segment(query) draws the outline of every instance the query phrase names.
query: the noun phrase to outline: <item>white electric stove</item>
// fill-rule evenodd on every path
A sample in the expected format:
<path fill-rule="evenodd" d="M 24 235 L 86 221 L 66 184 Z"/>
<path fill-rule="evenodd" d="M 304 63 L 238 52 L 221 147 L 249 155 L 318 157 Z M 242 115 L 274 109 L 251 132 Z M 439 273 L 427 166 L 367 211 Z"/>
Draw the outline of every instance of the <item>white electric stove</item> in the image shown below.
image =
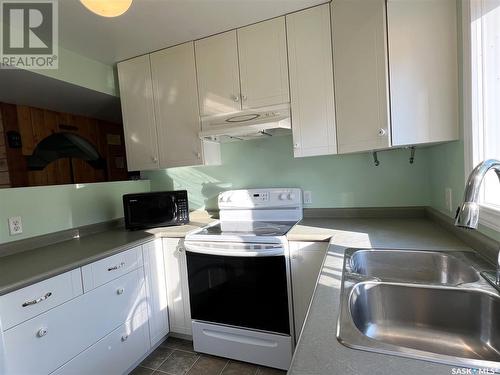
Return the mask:
<path fill-rule="evenodd" d="M 302 217 L 302 194 L 300 189 L 269 188 L 265 189 L 235 190 L 221 193 L 218 198 L 221 220 L 188 234 L 185 241 L 193 332 L 194 349 L 199 352 L 225 357 L 282 369 L 288 369 L 294 348 L 294 332 L 289 253 L 286 234 Z"/>

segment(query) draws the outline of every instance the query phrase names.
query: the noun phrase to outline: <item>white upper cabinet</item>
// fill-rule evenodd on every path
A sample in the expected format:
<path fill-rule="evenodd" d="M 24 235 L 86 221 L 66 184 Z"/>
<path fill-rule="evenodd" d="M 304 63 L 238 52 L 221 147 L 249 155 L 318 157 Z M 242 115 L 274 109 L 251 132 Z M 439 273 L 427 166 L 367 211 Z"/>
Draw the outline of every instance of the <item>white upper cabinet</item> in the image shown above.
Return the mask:
<path fill-rule="evenodd" d="M 202 151 L 202 144 L 198 134 L 201 128 L 198 106 L 198 96 L 196 80 L 196 72 L 193 41 L 173 47 L 165 49 L 150 55 L 158 138 L 159 152 L 159 167 L 164 168 L 203 164 Z"/>
<path fill-rule="evenodd" d="M 336 117 L 338 152 L 345 153 L 387 148 L 391 146 L 388 89 L 387 35 L 386 30 L 386 9 L 385 0 L 334 0 L 332 4 L 332 27 Z"/>
<path fill-rule="evenodd" d="M 237 30 L 240 73 L 242 108 L 247 109 L 284 103 L 289 102 L 288 64 L 287 60 L 285 18 L 280 17 L 245 27 Z"/>
<path fill-rule="evenodd" d="M 118 70 L 121 104 L 123 117 L 128 169 L 133 171 L 140 170 L 144 170 L 157 169 L 159 165 L 158 148 L 156 137 L 156 126 L 154 114 L 153 93 L 149 55 L 146 55 L 118 63 Z"/>
<path fill-rule="evenodd" d="M 204 164 L 209 165 L 220 164 L 220 145 L 200 141 L 198 134 L 201 130 L 193 41 L 174 47 L 119 63 L 118 68 L 128 166 L 129 170 L 149 170 L 153 169 Z"/>
<path fill-rule="evenodd" d="M 284 103 L 289 102 L 288 65 L 286 43 L 285 18 L 281 17 L 266 21 L 199 40 L 195 42 L 196 63 L 200 109 L 201 116 L 207 116 Z"/>
<path fill-rule="evenodd" d="M 388 0 L 387 4 L 391 105 L 393 146 L 446 141 L 458 139 L 458 82 L 456 0 Z"/>
<path fill-rule="evenodd" d="M 330 18 L 330 9 L 328 4 L 319 6 L 295 13 L 286 16 L 288 50 L 290 73 L 290 82 L 294 157 L 334 154 L 337 152 L 336 141 L 334 97 L 331 39 Z"/>
<path fill-rule="evenodd" d="M 203 39 L 195 41 L 196 63 L 200 109 L 201 115 L 206 116 L 237 111 L 241 109 L 240 96 L 240 84 L 238 60 L 238 48 L 237 43 L 236 30 L 232 30 L 227 32 Z"/>

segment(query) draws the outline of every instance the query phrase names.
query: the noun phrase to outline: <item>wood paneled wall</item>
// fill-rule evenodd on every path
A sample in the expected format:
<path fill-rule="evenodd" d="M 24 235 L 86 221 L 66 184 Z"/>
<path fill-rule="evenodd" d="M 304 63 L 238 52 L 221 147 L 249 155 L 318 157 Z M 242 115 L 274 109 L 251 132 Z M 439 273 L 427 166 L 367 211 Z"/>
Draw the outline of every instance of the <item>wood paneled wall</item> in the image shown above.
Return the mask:
<path fill-rule="evenodd" d="M 22 148 L 13 148 L 6 145 L 6 151 L 9 169 L 10 180 L 12 187 L 66 184 L 71 183 L 70 158 L 56 160 L 40 171 L 28 171 L 26 163 L 26 157 L 32 155 L 38 143 L 52 134 L 60 132 L 68 132 L 75 133 L 86 139 L 95 146 L 102 158 L 106 159 L 107 169 L 101 170 L 95 169 L 83 160 L 73 159 L 74 183 L 85 183 L 124 180 L 128 179 L 122 124 L 115 124 L 86 117 L 20 105 L 0 104 L 4 127 L 4 135 L 8 130 L 20 132 L 22 144 Z M 6 135 L 2 138 L 7 143 Z"/>
<path fill-rule="evenodd" d="M 0 189 L 10 187 L 10 179 L 8 167 L 5 139 L 2 118 L 0 110 Z"/>

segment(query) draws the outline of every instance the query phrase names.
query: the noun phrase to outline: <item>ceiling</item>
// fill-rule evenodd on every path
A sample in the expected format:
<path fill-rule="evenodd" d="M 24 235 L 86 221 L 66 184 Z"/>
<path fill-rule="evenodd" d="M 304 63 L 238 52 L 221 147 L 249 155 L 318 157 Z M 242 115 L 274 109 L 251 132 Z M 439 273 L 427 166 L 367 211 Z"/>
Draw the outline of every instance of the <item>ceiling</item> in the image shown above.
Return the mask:
<path fill-rule="evenodd" d="M 61 46 L 75 52 L 103 63 L 112 64 L 122 60 L 174 45 L 288 13 L 322 3 L 328 2 L 328 0 L 134 0 L 131 7 L 124 15 L 114 18 L 104 18 L 90 12 L 77 0 L 59 1 L 59 39 Z"/>

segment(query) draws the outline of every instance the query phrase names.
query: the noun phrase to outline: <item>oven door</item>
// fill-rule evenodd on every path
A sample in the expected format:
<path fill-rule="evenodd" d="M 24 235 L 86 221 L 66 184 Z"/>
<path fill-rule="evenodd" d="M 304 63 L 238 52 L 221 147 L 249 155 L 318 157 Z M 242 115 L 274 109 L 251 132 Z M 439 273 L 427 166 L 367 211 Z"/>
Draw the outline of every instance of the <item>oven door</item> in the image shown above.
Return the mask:
<path fill-rule="evenodd" d="M 256 244 L 213 242 L 209 243 L 185 241 L 187 262 L 191 312 L 192 319 L 202 321 L 290 335 L 289 293 L 286 254 L 282 245 L 272 244 Z"/>

